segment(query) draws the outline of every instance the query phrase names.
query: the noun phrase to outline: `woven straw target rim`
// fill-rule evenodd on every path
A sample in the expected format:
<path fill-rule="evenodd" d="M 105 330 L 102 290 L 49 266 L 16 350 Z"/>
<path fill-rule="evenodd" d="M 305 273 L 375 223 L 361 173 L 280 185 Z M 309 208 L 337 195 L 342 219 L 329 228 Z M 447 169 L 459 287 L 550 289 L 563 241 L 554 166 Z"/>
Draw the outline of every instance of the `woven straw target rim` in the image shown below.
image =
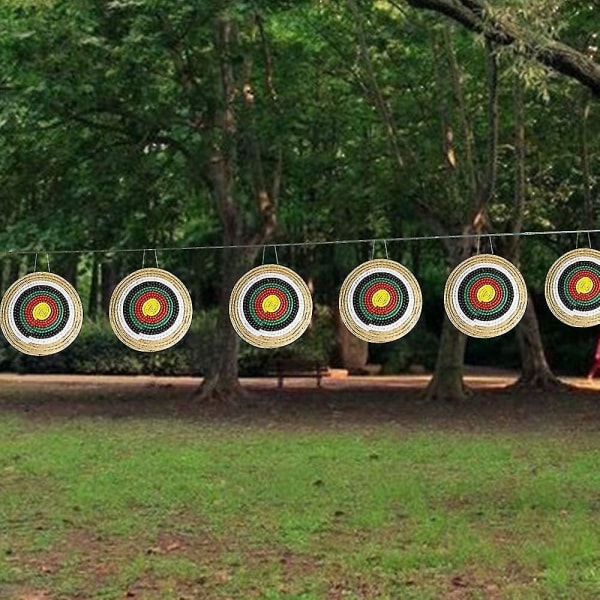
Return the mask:
<path fill-rule="evenodd" d="M 444 303 L 447 316 L 456 328 L 467 335 L 478 338 L 489 338 L 499 336 L 513 329 L 522 318 L 526 310 L 528 295 L 525 281 L 518 269 L 508 260 L 492 254 L 479 254 L 466 259 L 456 266 L 447 279 L 444 292 Z M 465 320 L 464 316 L 457 312 L 453 303 L 453 291 L 458 280 L 468 271 L 477 268 L 478 263 L 487 263 L 501 267 L 509 273 L 518 293 L 518 302 L 517 307 L 511 317 L 502 323 L 491 325 L 473 324 Z"/>
<path fill-rule="evenodd" d="M 119 340 L 127 346 L 137 351 L 144 352 L 157 352 L 173 346 L 183 338 L 191 325 L 193 310 L 191 298 L 188 290 L 179 278 L 168 271 L 157 268 L 143 268 L 129 274 L 118 283 L 111 297 L 109 307 L 109 319 L 112 329 Z M 179 325 L 168 335 L 155 340 L 135 339 L 121 324 L 118 307 L 121 297 L 125 290 L 138 282 L 153 278 L 162 279 L 174 287 L 181 300 L 182 319 Z"/>
<path fill-rule="evenodd" d="M 582 248 L 569 251 L 559 257 L 551 266 L 548 271 L 545 282 L 545 295 L 548 306 L 555 317 L 562 322 L 568 325 L 576 327 L 589 327 L 600 324 L 600 310 L 595 314 L 589 316 L 579 315 L 574 315 L 563 306 L 555 297 L 553 293 L 554 285 L 566 264 L 575 258 L 579 258 L 583 259 L 588 258 L 598 261 L 600 268 L 600 251 L 588 248 Z"/>
<path fill-rule="evenodd" d="M 279 265 L 269 264 L 255 267 L 243 275 L 235 284 L 230 295 L 229 309 L 230 319 L 235 330 L 242 339 L 255 347 L 264 348 L 278 348 L 289 344 L 300 338 L 309 326 L 312 320 L 313 304 L 311 294 L 304 280 L 293 270 Z M 290 330 L 279 336 L 258 336 L 248 329 L 240 315 L 240 308 L 241 294 L 244 289 L 252 280 L 275 275 L 281 275 L 292 281 L 304 302 L 304 308 L 297 324 Z"/>
<path fill-rule="evenodd" d="M 348 274 L 341 287 L 339 297 L 339 310 L 343 323 L 352 334 L 361 340 L 374 343 L 385 343 L 401 338 L 413 329 L 420 317 L 422 310 L 422 293 L 418 281 L 411 271 L 403 265 L 395 261 L 387 259 L 374 259 L 363 263 L 358 266 Z M 412 313 L 409 318 L 400 323 L 397 327 L 384 331 L 364 328 L 357 323 L 349 308 L 352 301 L 350 294 L 352 287 L 365 273 L 377 269 L 384 269 L 396 272 L 398 277 L 409 287 L 414 299 Z"/>
<path fill-rule="evenodd" d="M 80 332 L 83 320 L 83 308 L 81 300 L 75 288 L 65 279 L 55 274 L 48 272 L 35 272 L 26 275 L 14 282 L 7 290 L 0 304 L 0 327 L 7 341 L 15 348 L 25 354 L 35 356 L 42 356 L 54 354 L 63 350 L 75 340 Z M 9 313 L 9 308 L 13 300 L 32 283 L 42 285 L 46 283 L 53 284 L 60 288 L 61 292 L 70 299 L 73 305 L 73 320 L 70 330 L 64 336 L 50 344 L 41 344 L 34 341 L 26 343 L 15 334 L 10 326 Z"/>

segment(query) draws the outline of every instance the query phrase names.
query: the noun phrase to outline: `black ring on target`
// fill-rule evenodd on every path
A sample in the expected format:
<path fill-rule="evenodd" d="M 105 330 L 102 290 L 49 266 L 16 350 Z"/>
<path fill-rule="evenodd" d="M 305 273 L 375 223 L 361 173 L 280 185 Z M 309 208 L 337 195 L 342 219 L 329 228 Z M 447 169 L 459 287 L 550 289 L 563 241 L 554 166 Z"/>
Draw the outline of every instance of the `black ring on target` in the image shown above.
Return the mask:
<path fill-rule="evenodd" d="M 580 260 L 566 267 L 558 278 L 557 286 L 557 290 L 559 297 L 566 307 L 570 309 L 584 312 L 595 310 L 600 307 L 600 265 L 594 262 L 587 260 Z M 577 285 L 583 277 L 589 279 L 592 286 L 589 292 L 578 292 Z"/>
<path fill-rule="evenodd" d="M 338 304 L 341 318 L 348 330 L 358 338 L 371 343 L 384 343 L 399 339 L 412 330 L 420 317 L 422 306 L 422 296 L 420 287 L 414 275 L 404 266 L 390 259 L 372 259 L 356 267 L 345 279 L 341 287 Z"/>
<path fill-rule="evenodd" d="M 127 294 L 123 302 L 123 318 L 132 331 L 149 335 L 159 335 L 168 330 L 176 321 L 180 311 L 179 301 L 171 288 L 159 281 L 146 281 L 132 288 Z M 151 302 L 153 299 L 160 304 L 159 312 L 155 315 L 145 314 L 143 310 L 143 302 Z M 157 319 L 157 315 L 162 318 Z"/>
<path fill-rule="evenodd" d="M 509 311 L 514 300 L 514 289 L 511 281 L 504 273 L 492 267 L 486 267 L 473 269 L 463 280 L 458 288 L 459 306 L 467 317 L 475 321 L 491 321 L 501 317 Z M 479 299 L 478 294 L 485 285 L 494 290 L 494 298 L 489 302 Z"/>
<path fill-rule="evenodd" d="M 169 348 L 181 340 L 187 332 L 191 323 L 193 309 L 189 292 L 182 282 L 173 274 L 165 270 L 157 268 L 143 268 L 125 277 L 116 287 L 111 298 L 109 310 L 109 319 L 114 332 L 123 343 L 137 351 L 146 352 L 155 352 Z"/>
<path fill-rule="evenodd" d="M 289 283 L 278 277 L 266 277 L 252 284 L 247 291 L 243 300 L 243 313 L 249 324 L 258 331 L 278 331 L 284 329 L 292 323 L 298 314 L 299 306 L 298 293 Z M 274 304 L 275 311 L 267 311 L 263 306 L 269 299 Z"/>
<path fill-rule="evenodd" d="M 247 342 L 259 348 L 278 348 L 292 343 L 302 335 L 311 323 L 313 306 L 311 294 L 306 284 L 299 275 L 289 268 L 278 265 L 269 264 L 260 266 L 250 270 L 237 281 L 231 292 L 229 310 L 232 325 L 240 337 Z"/>
<path fill-rule="evenodd" d="M 27 337 L 40 340 L 54 336 L 61 332 L 69 320 L 70 312 L 67 300 L 64 295 L 57 289 L 47 285 L 37 285 L 30 288 L 20 294 L 15 303 L 13 311 L 14 324 L 21 334 Z M 36 315 L 36 311 L 41 306 L 45 308 L 43 315 Z"/>
<path fill-rule="evenodd" d="M 81 299 L 71 284 L 61 277 L 49 272 L 35 272 L 24 276 L 12 284 L 4 295 L 0 304 L 0 326 L 8 342 L 22 353 L 34 356 L 41 356 L 54 354 L 66 348 L 75 340 L 81 328 L 83 317 L 83 311 Z"/>
<path fill-rule="evenodd" d="M 353 294 L 352 301 L 356 314 L 360 321 L 366 325 L 390 325 L 394 323 L 405 314 L 409 304 L 408 290 L 403 281 L 394 275 L 386 272 L 371 273 L 363 278 L 357 286 Z M 374 298 L 379 291 L 386 294 L 386 302 L 384 306 L 380 306 Z"/>
<path fill-rule="evenodd" d="M 449 319 L 458 330 L 472 337 L 487 338 L 498 336 L 509 331 L 516 326 L 523 316 L 527 305 L 527 289 L 523 277 L 517 268 L 509 261 L 499 256 L 488 254 L 482 254 L 468 258 L 455 267 L 449 276 L 445 286 L 444 301 L 446 312 Z"/>
<path fill-rule="evenodd" d="M 548 305 L 555 317 L 565 324 L 576 327 L 588 327 L 600 324 L 600 252 L 590 248 L 583 248 L 570 251 L 557 258 L 548 271 L 545 284 L 545 294 Z"/>

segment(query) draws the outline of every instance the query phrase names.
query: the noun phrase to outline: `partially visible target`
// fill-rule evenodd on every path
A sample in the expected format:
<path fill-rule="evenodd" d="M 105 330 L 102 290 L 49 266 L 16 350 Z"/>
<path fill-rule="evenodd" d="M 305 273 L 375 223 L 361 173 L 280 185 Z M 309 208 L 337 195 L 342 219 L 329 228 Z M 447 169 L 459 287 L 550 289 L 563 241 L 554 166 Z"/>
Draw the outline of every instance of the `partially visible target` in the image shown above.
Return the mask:
<path fill-rule="evenodd" d="M 129 275 L 118 284 L 112 295 L 109 308 L 109 317 L 114 332 L 123 343 L 136 350 L 146 352 L 154 352 L 169 348 L 181 340 L 188 330 L 192 319 L 192 304 L 188 290 L 178 278 L 167 271 L 156 268 L 144 268 Z"/>
<path fill-rule="evenodd" d="M 11 285 L 4 296 L 0 305 L 0 323 L 3 334 L 11 345 L 23 353 L 37 356 L 54 354 L 69 346 L 76 338 L 81 328 L 83 317 L 82 303 L 75 289 L 63 278 L 51 273 L 35 272 L 23 277 Z"/>
<path fill-rule="evenodd" d="M 358 338 L 368 342 L 382 343 L 397 339 L 405 335 L 414 327 L 420 316 L 422 307 L 422 297 L 419 285 L 413 274 L 404 266 L 394 261 L 386 259 L 376 259 L 361 264 L 348 275 L 341 287 L 339 299 L 339 307 L 342 320 L 348 329 Z"/>
<path fill-rule="evenodd" d="M 545 294 L 548 305 L 554 315 L 562 322 L 575 327 L 588 327 L 600 324 L 600 252 L 592 249 L 577 249 L 562 255 L 550 268 L 546 277 Z"/>
<path fill-rule="evenodd" d="M 233 288 L 230 299 L 229 310 L 232 323 L 239 336 L 252 345 L 263 348 L 272 348 L 284 346 L 293 342 L 303 334 L 311 322 L 313 306 L 311 295 L 307 286 L 300 276 L 290 269 L 277 265 L 263 265 L 253 269 L 240 278 Z"/>
<path fill-rule="evenodd" d="M 491 254 L 483 254 L 468 258 L 454 269 L 446 282 L 444 299 L 447 315 L 456 328 L 469 336 L 481 338 L 495 337 L 507 332 L 517 325 L 524 313 L 527 305 L 527 291 L 525 281 L 516 267 L 506 259 Z"/>

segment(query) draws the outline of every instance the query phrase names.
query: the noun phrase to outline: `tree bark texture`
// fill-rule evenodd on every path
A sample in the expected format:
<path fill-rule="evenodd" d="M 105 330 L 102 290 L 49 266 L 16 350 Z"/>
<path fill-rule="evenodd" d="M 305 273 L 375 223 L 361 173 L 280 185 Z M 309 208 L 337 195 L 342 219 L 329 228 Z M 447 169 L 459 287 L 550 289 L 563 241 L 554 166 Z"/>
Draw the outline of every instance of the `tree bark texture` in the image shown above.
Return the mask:
<path fill-rule="evenodd" d="M 533 299 L 529 296 L 525 313 L 516 330 L 521 362 L 521 374 L 515 386 L 522 387 L 546 389 L 561 387 L 562 384 L 549 367 L 545 354 Z M 514 119 L 515 123 L 514 138 L 514 151 L 515 169 L 514 196 L 511 233 L 516 234 L 521 233 L 523 225 L 527 194 L 526 162 L 525 104 L 523 90 L 519 81 L 515 79 L 514 90 Z M 520 267 L 521 259 L 521 239 L 517 234 L 500 241 L 507 259 L 512 261 L 515 266 Z"/>
<path fill-rule="evenodd" d="M 517 328 L 517 337 L 521 358 L 521 375 L 513 387 L 538 389 L 543 390 L 569 387 L 559 380 L 552 372 L 547 362 L 544 350 L 533 300 L 530 295 L 525 313 Z"/>
<path fill-rule="evenodd" d="M 273 235 L 277 224 L 276 201 L 281 179 L 281 165 L 280 154 L 269 186 L 267 182 L 254 112 L 255 93 L 251 84 L 252 60 L 244 56 L 242 76 L 234 68 L 234 53 L 239 50 L 237 24 L 224 15 L 216 24 L 215 43 L 220 59 L 221 106 L 214 116 L 215 126 L 218 131 L 211 158 L 206 170 L 209 185 L 218 210 L 223 229 L 223 243 L 221 293 L 214 360 L 199 392 L 200 401 L 223 401 L 235 403 L 236 399 L 246 395 L 238 380 L 238 359 L 240 340 L 232 326 L 229 315 L 229 299 L 235 283 L 253 264 L 258 253 L 258 248 L 232 248 L 239 245 L 261 246 Z M 256 211 L 255 215 L 248 215 L 240 204 L 238 196 L 240 192 L 236 185 L 236 171 L 244 156 L 251 175 Z M 276 97 L 272 85 L 271 63 L 268 62 L 267 85 L 270 98 L 273 103 Z M 263 30 L 259 27 L 264 52 L 268 52 Z M 236 112 L 236 102 L 241 103 L 240 110 Z M 259 225 L 253 225 L 257 213 Z"/>
<path fill-rule="evenodd" d="M 460 401 L 466 399 L 466 389 L 463 382 L 464 359 L 467 337 L 455 328 L 445 314 L 438 354 L 434 373 L 426 391 L 427 400 Z"/>

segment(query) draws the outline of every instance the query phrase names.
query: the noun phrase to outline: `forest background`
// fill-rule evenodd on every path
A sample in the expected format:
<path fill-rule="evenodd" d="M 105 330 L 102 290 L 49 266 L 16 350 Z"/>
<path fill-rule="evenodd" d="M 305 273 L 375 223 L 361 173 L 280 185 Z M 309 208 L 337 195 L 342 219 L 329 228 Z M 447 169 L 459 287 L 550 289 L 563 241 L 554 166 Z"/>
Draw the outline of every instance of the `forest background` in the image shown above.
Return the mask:
<path fill-rule="evenodd" d="M 521 386 L 557 386 L 554 374 L 582 374 L 590 367 L 597 330 L 565 327 L 550 314 L 542 294 L 546 272 L 557 257 L 578 245 L 599 248 L 597 234 L 493 237 L 493 251 L 517 263 L 529 286 L 530 304 L 517 331 L 489 340 L 466 339 L 443 318 L 443 288 L 451 267 L 470 255 L 491 249 L 487 233 L 597 229 L 600 161 L 600 68 L 596 62 L 600 13 L 595 2 L 506 0 L 487 3 L 479 0 L 204 2 L 133 0 L 109 1 L 12 0 L 0 6 L 0 213 L 1 292 L 24 273 L 47 266 L 74 284 L 85 303 L 85 324 L 79 337 L 66 352 L 38 359 L 19 354 L 1 341 L 0 369 L 33 372 L 192 374 L 206 376 L 205 397 L 229 397 L 238 393 L 238 375 L 261 375 L 276 353 L 241 344 L 230 325 L 226 306 L 233 282 L 256 263 L 275 261 L 274 244 L 472 234 L 478 238 L 387 242 L 388 255 L 411 269 L 423 288 L 424 312 L 413 332 L 396 342 L 368 347 L 345 334 L 335 312 L 342 279 L 360 262 L 386 254 L 382 243 L 278 246 L 278 262 L 298 271 L 314 291 L 315 322 L 302 339 L 278 354 L 316 358 L 327 364 L 359 370 L 368 362 L 382 365 L 382 373 L 400 373 L 417 364 L 435 372 L 429 391 L 431 397 L 463 397 L 463 363 L 522 369 Z M 159 265 L 179 276 L 190 289 L 195 311 L 191 332 L 176 348 L 154 354 L 139 354 L 120 344 L 105 319 L 111 292 L 120 279 L 143 265 L 154 266 L 154 253 L 125 249 L 250 246 L 242 249 L 158 250 Z"/>

